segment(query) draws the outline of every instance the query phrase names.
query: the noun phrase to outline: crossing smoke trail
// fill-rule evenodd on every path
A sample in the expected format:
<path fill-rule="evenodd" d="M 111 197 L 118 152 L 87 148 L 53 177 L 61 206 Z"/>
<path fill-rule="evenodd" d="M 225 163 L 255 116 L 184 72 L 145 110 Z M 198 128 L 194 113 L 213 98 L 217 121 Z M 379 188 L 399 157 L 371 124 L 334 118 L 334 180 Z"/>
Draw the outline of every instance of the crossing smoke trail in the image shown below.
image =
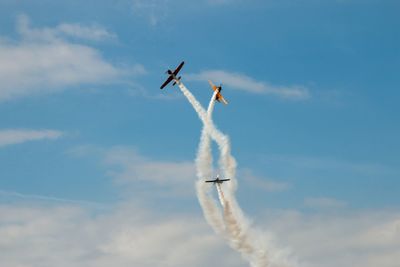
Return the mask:
<path fill-rule="evenodd" d="M 198 155 L 196 160 L 198 180 L 196 185 L 198 197 L 207 221 L 213 228 L 215 232 L 222 234 L 228 239 L 231 246 L 243 255 L 243 257 L 250 262 L 251 266 L 256 267 L 267 267 L 267 256 L 262 247 L 256 248 L 249 236 L 247 223 L 234 197 L 234 192 L 236 188 L 235 173 L 236 175 L 236 162 L 230 153 L 230 147 L 229 138 L 217 130 L 212 121 L 211 116 L 214 104 L 215 92 L 209 104 L 208 113 L 206 114 L 203 108 L 200 104 L 185 86 L 179 80 L 177 84 L 194 108 L 204 125 L 200 142 Z M 217 142 L 220 152 L 220 157 L 219 164 L 225 177 L 229 177 L 231 180 L 228 199 L 225 199 L 220 186 L 218 190 L 219 197 L 224 211 L 223 222 L 218 214 L 218 209 L 208 193 L 203 181 L 204 177 L 211 177 L 212 167 L 212 160 L 210 142 L 207 133 Z M 232 207 L 237 211 L 234 214 Z"/>
<path fill-rule="evenodd" d="M 204 126 L 201 135 L 200 142 L 196 159 L 197 174 L 198 180 L 196 183 L 196 187 L 197 195 L 205 217 L 208 223 L 213 229 L 217 234 L 223 234 L 225 230 L 225 226 L 221 215 L 215 202 L 211 196 L 210 198 L 210 187 L 204 183 L 204 178 L 212 176 L 212 164 L 211 141 L 207 130 Z M 214 107 L 215 101 L 216 91 L 212 97 L 209 104 L 207 111 L 207 118 L 210 119 Z"/>
<path fill-rule="evenodd" d="M 213 123 L 211 118 L 212 117 L 208 118 L 205 110 L 201 105 L 191 93 L 183 84 L 181 81 L 176 81 L 177 84 L 190 103 L 191 103 L 204 125 L 204 127 L 212 138 L 217 142 L 221 154 L 219 163 L 222 168 L 223 174 L 226 176 L 232 177 L 230 185 L 231 190 L 233 193 L 236 189 L 236 182 L 234 178 L 236 173 L 236 163 L 235 159 L 230 155 L 230 149 L 229 138 L 225 135 L 220 132 Z"/>

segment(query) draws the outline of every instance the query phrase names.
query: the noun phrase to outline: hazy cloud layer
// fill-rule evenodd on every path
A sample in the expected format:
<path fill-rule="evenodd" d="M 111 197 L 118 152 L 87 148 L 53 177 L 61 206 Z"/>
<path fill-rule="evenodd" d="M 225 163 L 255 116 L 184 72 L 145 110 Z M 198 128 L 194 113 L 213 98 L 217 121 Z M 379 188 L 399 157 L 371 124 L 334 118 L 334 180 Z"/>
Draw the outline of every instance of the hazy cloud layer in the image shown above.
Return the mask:
<path fill-rule="evenodd" d="M 274 213 L 269 211 L 266 217 L 266 228 L 274 231 L 281 241 L 289 244 L 298 256 L 303 266 L 312 267 L 338 267 L 336 266 L 347 267 L 359 266 L 368 267 L 397 267 L 400 260 L 400 211 L 387 210 L 352 211 L 348 210 L 342 212 L 310 214 L 303 214 L 295 211 L 281 212 Z"/>
<path fill-rule="evenodd" d="M 144 207 L 138 207 L 133 203 L 124 203 L 114 208 L 95 212 L 75 204 L 43 202 L 39 204 L 0 204 L 0 256 L 3 264 L 9 267 L 26 266 L 72 266 L 79 267 L 98 266 L 182 266 L 247 266 L 236 253 L 230 250 L 205 224 L 202 218 L 192 214 L 164 213 Z M 334 214 L 304 214 L 294 211 L 269 211 L 263 222 L 265 229 L 273 232 L 282 244 L 289 245 L 296 254 L 301 266 L 314 267 L 351 267 L 355 266 L 374 267 L 396 267 L 400 259 L 400 212 L 369 210 L 371 211 Z"/>
<path fill-rule="evenodd" d="M 3 265 L 8 267 L 27 266 L 72 266 L 76 267 L 127 266 L 210 266 L 217 262 L 221 266 L 243 266 L 243 262 L 218 239 L 199 218 L 192 218 L 177 214 L 174 216 L 162 217 L 139 208 L 132 203 L 116 208 L 112 212 L 95 214 L 88 210 L 72 205 L 34 205 L 25 206 L 16 204 L 0 205 L 0 258 Z"/>
<path fill-rule="evenodd" d="M 307 88 L 300 86 L 280 86 L 272 85 L 266 82 L 256 80 L 246 75 L 239 73 L 229 72 L 222 70 L 208 70 L 195 74 L 189 74 L 185 76 L 188 80 L 201 81 L 211 80 L 215 83 L 221 83 L 230 87 L 231 88 L 256 94 L 268 94 L 277 96 L 282 98 L 291 99 L 295 99 L 299 100 L 304 99 L 311 97 L 309 90 Z"/>

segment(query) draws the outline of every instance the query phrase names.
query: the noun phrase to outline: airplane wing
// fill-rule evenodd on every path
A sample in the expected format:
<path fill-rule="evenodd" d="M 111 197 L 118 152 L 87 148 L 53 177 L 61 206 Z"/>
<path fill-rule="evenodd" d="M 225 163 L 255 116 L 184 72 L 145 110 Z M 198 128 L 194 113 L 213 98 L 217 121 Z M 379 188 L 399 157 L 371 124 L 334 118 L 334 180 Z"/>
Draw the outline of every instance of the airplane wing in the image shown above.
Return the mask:
<path fill-rule="evenodd" d="M 172 81 L 173 77 L 171 76 L 169 76 L 167 80 L 161 85 L 160 89 L 163 89 L 168 83 Z"/>
<path fill-rule="evenodd" d="M 208 81 L 212 89 L 215 91 L 217 88 L 209 79 Z"/>
<path fill-rule="evenodd" d="M 224 182 L 225 181 L 229 181 L 231 179 L 221 179 L 218 181 Z"/>
<path fill-rule="evenodd" d="M 218 102 L 222 102 L 223 104 L 227 105 L 228 103 L 220 93 L 218 93 L 216 99 Z"/>
<path fill-rule="evenodd" d="M 182 67 L 183 67 L 184 63 L 184 61 L 182 61 L 178 67 L 177 67 L 173 73 L 175 75 L 177 75 Z"/>
<path fill-rule="evenodd" d="M 221 102 L 225 104 L 226 106 L 228 103 L 221 95 L 220 102 Z"/>
<path fill-rule="evenodd" d="M 213 183 L 217 181 L 215 180 L 207 180 L 204 182 L 209 183 Z"/>

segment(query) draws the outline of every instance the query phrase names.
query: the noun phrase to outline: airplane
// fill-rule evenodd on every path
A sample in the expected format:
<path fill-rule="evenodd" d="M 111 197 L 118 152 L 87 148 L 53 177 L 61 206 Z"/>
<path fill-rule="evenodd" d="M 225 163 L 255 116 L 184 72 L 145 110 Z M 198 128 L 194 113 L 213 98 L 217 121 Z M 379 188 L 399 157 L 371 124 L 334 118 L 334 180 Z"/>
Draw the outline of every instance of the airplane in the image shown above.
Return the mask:
<path fill-rule="evenodd" d="M 224 98 L 220 92 L 222 91 L 222 85 L 218 86 L 214 85 L 209 79 L 208 81 L 211 87 L 214 91 L 218 91 L 217 95 L 216 96 L 216 100 L 219 102 L 221 102 L 225 104 L 226 106 L 228 103 Z"/>
<path fill-rule="evenodd" d="M 208 183 L 221 184 L 226 181 L 228 181 L 231 179 L 221 179 L 220 180 L 219 175 L 217 175 L 216 179 L 212 180 L 207 180 L 204 182 Z"/>
<path fill-rule="evenodd" d="M 169 68 L 166 72 L 169 76 L 165 82 L 161 85 L 160 89 L 162 89 L 167 85 L 174 79 L 173 86 L 178 82 L 180 81 L 181 77 L 181 76 L 178 77 L 176 76 L 179 72 L 184 64 L 184 61 L 182 61 L 177 68 L 173 71 L 172 72 Z"/>

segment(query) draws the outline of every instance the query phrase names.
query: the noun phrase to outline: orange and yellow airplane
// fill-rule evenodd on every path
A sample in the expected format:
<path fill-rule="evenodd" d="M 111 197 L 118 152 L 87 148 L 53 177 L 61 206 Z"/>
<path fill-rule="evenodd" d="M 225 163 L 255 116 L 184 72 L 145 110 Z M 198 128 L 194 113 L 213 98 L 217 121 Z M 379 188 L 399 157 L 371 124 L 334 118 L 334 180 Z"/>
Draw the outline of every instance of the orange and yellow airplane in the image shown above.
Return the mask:
<path fill-rule="evenodd" d="M 226 106 L 228 103 L 224 98 L 221 93 L 222 89 L 222 86 L 221 85 L 219 86 L 214 85 L 209 79 L 208 81 L 210 85 L 213 90 L 218 92 L 216 96 L 216 100 L 219 102 L 221 102 L 225 104 Z"/>

